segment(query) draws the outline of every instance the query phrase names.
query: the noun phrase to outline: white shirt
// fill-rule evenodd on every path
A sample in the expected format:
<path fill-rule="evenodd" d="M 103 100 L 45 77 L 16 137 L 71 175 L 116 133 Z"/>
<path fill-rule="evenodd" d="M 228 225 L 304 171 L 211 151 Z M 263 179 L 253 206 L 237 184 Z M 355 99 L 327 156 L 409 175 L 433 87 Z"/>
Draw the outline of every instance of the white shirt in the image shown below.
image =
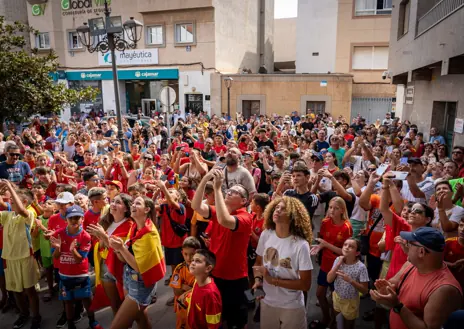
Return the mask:
<path fill-rule="evenodd" d="M 450 221 L 460 224 L 459 223 L 464 216 L 464 208 L 455 205 L 450 209 L 445 211 L 446 215 Z M 442 233 L 444 234 L 446 238 L 455 237 L 457 236 L 457 228 L 455 231 L 451 232 L 444 232 L 441 226 L 441 224 L 439 218 L 439 211 L 437 207 L 434 211 L 434 219 L 432 222 L 432 226 L 436 228 Z"/>
<path fill-rule="evenodd" d="M 367 170 L 370 164 L 371 165 L 372 164 L 370 160 L 363 160 L 363 157 L 361 156 L 356 155 L 351 157 L 355 159 L 353 166 L 353 172 L 355 173 L 361 170 Z M 375 156 L 376 161 L 375 165 L 378 166 L 379 166 L 380 162 L 378 158 L 376 157 Z"/>
<path fill-rule="evenodd" d="M 125 218 L 122 221 L 118 222 L 112 222 L 108 228 L 107 231 L 108 235 L 111 236 L 118 227 L 128 220 L 129 219 Z"/>
<path fill-rule="evenodd" d="M 310 256 L 309 242 L 299 237 L 292 236 L 282 239 L 277 236 L 274 230 L 266 230 L 261 234 L 256 252 L 258 255 L 263 257 L 263 264 L 268 270 L 271 276 L 281 279 L 290 280 L 295 280 L 300 278 L 298 271 L 305 271 L 314 269 L 312 263 Z M 285 288 L 273 286 L 264 281 L 264 290 L 266 294 L 263 300 L 268 306 L 290 309 L 304 307 L 303 291 L 297 290 L 290 290 Z"/>
<path fill-rule="evenodd" d="M 427 178 L 421 182 L 417 183 L 418 188 L 425 194 L 426 198 L 415 198 L 412 194 L 409 187 L 407 180 L 403 180 L 403 186 L 401 190 L 401 193 L 402 197 L 408 201 L 415 202 L 428 203 L 430 199 L 430 198 L 435 191 L 435 188 L 434 183 L 432 179 Z"/>
<path fill-rule="evenodd" d="M 357 195 L 356 198 L 353 210 L 351 217 L 351 219 L 354 219 L 358 221 L 365 222 L 367 221 L 368 213 L 368 211 L 366 211 L 361 207 L 359 205 L 359 198 Z M 352 193 L 356 195 L 353 188 L 351 187 L 346 191 Z M 366 185 L 361 188 L 361 191 L 364 191 L 366 189 Z"/>

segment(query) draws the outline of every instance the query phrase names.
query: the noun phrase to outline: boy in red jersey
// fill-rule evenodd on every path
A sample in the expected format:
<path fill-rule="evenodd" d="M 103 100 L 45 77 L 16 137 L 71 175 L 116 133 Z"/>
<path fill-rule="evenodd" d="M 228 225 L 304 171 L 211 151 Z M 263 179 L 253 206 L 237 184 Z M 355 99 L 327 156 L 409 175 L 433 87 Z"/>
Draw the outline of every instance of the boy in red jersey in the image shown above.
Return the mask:
<path fill-rule="evenodd" d="M 446 243 L 444 253 L 444 260 L 447 265 L 455 277 L 462 287 L 464 287 L 464 218 L 461 218 L 458 228 L 458 237 L 455 237 L 446 239 Z"/>
<path fill-rule="evenodd" d="M 91 245 L 91 237 L 82 227 L 84 212 L 79 206 L 71 206 L 66 210 L 67 227 L 59 230 L 50 238 L 51 245 L 54 258 L 58 259 L 58 266 L 60 278 L 60 286 L 59 284 L 60 295 L 59 299 L 64 301 L 67 319 L 68 329 L 75 329 L 74 318 L 74 300 L 81 300 L 86 308 L 89 320 L 89 325 L 91 329 L 100 329 L 101 327 L 95 319 L 94 312 L 89 310 L 92 296 L 91 287 L 88 269 L 89 268 L 88 255 Z"/>
<path fill-rule="evenodd" d="M 213 280 L 210 276 L 216 262 L 216 257 L 212 252 L 204 249 L 199 249 L 196 252 L 190 265 L 190 273 L 195 277 L 196 281 L 190 293 L 185 297 L 185 302 L 188 306 L 187 314 L 188 320 L 188 325 L 190 329 L 219 329 L 222 325 L 221 319 L 222 303 L 221 295 Z"/>

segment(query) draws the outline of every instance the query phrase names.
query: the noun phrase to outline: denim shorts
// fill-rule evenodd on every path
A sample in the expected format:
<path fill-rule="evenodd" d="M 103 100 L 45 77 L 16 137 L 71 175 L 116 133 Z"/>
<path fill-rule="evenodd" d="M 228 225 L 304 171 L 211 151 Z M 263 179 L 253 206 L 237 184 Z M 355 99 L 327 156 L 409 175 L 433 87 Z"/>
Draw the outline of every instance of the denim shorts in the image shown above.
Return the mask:
<path fill-rule="evenodd" d="M 59 288 L 60 290 L 59 296 L 59 300 L 64 301 L 69 301 L 77 299 L 82 299 L 91 298 L 92 294 L 90 280 L 89 276 L 83 277 L 72 277 L 60 276 Z"/>
<path fill-rule="evenodd" d="M 124 267 L 124 274 L 123 276 L 124 288 L 128 293 L 128 297 L 134 301 L 140 306 L 146 306 L 150 305 L 152 297 L 152 292 L 155 288 L 155 284 L 149 287 L 146 287 L 143 281 L 141 274 L 132 269 L 126 264 Z"/>

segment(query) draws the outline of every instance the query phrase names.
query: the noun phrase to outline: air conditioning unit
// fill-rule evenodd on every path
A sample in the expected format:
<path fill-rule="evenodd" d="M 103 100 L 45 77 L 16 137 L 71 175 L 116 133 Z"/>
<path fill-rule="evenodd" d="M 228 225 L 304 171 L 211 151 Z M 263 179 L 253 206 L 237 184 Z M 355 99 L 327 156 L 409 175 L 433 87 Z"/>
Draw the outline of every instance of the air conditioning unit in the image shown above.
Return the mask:
<path fill-rule="evenodd" d="M 27 0 L 27 2 L 31 5 L 33 5 L 44 4 L 48 2 L 48 0 Z"/>

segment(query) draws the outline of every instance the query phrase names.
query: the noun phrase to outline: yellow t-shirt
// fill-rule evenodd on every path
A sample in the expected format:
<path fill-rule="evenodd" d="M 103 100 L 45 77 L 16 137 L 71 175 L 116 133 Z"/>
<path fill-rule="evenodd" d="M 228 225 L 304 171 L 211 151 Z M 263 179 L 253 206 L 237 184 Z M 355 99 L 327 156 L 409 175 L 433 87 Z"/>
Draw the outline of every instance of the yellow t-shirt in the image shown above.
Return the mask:
<path fill-rule="evenodd" d="M 4 211 L 0 212 L 0 222 L 3 226 L 3 245 L 2 258 L 6 260 L 17 260 L 29 257 L 31 253 L 32 244 L 30 232 L 35 218 L 33 212 L 28 210 L 29 217 L 21 216 L 12 211 Z"/>

